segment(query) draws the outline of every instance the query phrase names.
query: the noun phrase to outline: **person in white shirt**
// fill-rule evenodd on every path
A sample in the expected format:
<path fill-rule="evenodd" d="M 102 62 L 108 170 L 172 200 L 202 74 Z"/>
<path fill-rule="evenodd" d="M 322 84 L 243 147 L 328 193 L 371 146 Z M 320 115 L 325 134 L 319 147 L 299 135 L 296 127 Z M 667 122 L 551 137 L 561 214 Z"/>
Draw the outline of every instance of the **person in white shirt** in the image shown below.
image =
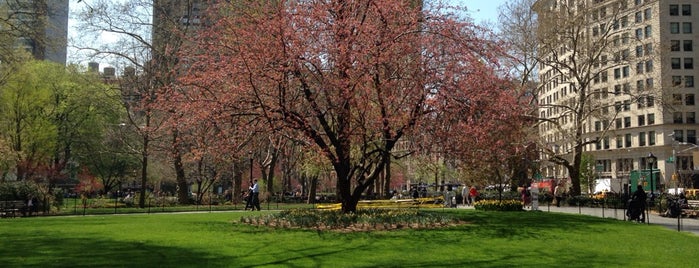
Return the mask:
<path fill-rule="evenodd" d="M 260 208 L 259 195 L 259 187 L 257 179 L 256 178 L 253 182 L 253 186 L 252 184 L 249 188 L 252 194 L 251 201 L 252 205 L 251 210 L 255 210 L 256 207 L 258 211 L 262 210 Z"/>

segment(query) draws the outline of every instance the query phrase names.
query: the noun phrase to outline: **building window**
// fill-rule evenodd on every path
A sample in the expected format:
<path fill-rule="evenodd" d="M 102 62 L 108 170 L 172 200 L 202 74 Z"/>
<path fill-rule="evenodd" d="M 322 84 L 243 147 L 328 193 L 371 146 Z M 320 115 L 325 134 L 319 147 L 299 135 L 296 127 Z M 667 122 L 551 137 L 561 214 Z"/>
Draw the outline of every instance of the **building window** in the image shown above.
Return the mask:
<path fill-rule="evenodd" d="M 647 78 L 646 81 L 646 86 L 648 89 L 652 89 L 654 86 L 654 82 L 653 78 Z"/>
<path fill-rule="evenodd" d="M 643 62 L 638 62 L 636 68 L 637 66 L 637 70 L 636 74 L 643 74 Z"/>
<path fill-rule="evenodd" d="M 680 51 L 680 40 L 671 40 L 671 51 Z M 638 46 L 637 48 L 637 57 L 638 55 Z"/>
<path fill-rule="evenodd" d="M 637 23 L 641 23 L 642 21 L 642 12 L 639 11 L 635 13 L 635 22 Z"/>
<path fill-rule="evenodd" d="M 695 124 L 696 122 L 696 116 L 695 112 L 687 112 L 686 115 L 685 120 L 687 124 Z"/>
<path fill-rule="evenodd" d="M 625 137 L 625 147 L 631 147 L 632 143 L 632 135 L 630 134 L 626 134 Z"/>
<path fill-rule="evenodd" d="M 644 132 L 640 132 L 639 135 L 639 146 L 646 146 L 646 133 Z"/>
<path fill-rule="evenodd" d="M 672 85 L 674 86 L 678 86 L 682 84 L 682 77 L 680 76 L 672 76 Z"/>
<path fill-rule="evenodd" d="M 693 88 L 694 86 L 694 81 L 693 76 L 685 76 L 685 87 L 689 88 Z"/>
<path fill-rule="evenodd" d="M 674 5 L 669 5 L 669 15 L 672 16 L 678 16 L 679 14 L 679 5 L 673 4 Z"/>
<path fill-rule="evenodd" d="M 692 32 L 692 26 L 691 22 L 683 22 L 682 25 L 682 30 L 684 34 L 691 34 Z"/>
<path fill-rule="evenodd" d="M 623 146 L 623 141 L 622 136 L 618 135 L 617 137 L 616 135 L 616 148 L 622 148 Z"/>
<path fill-rule="evenodd" d="M 672 105 L 681 105 L 682 103 L 682 94 L 672 94 Z"/>
<path fill-rule="evenodd" d="M 628 83 L 624 83 L 622 86 L 623 92 L 626 94 L 630 94 L 631 92 L 630 88 L 630 84 Z"/>
<path fill-rule="evenodd" d="M 636 99 L 637 104 L 637 108 L 640 109 L 642 109 L 645 105 L 646 99 L 645 101 L 645 96 L 641 96 Z"/>
<path fill-rule="evenodd" d="M 684 51 L 693 51 L 693 40 L 683 40 L 683 47 Z"/>
<path fill-rule="evenodd" d="M 630 100 L 627 100 L 623 101 L 623 110 L 626 111 L 630 111 L 631 100 L 630 102 Z"/>
<path fill-rule="evenodd" d="M 673 112 L 673 123 L 678 124 L 684 123 L 683 122 L 683 113 L 681 112 Z"/>
<path fill-rule="evenodd" d="M 646 70 L 644 71 L 648 72 L 652 72 L 653 70 L 653 61 L 651 60 L 649 60 L 645 62 L 645 66 Z"/>
<path fill-rule="evenodd" d="M 637 80 L 636 84 L 637 92 L 642 92 L 644 89 L 644 85 L 643 80 Z"/>
<path fill-rule="evenodd" d="M 652 146 L 655 145 L 656 141 L 655 143 L 656 136 L 655 138 L 655 131 L 649 131 L 648 134 L 648 145 Z"/>
<path fill-rule="evenodd" d="M 631 127 L 631 118 L 629 117 L 624 117 L 624 127 L 627 128 Z"/>
<path fill-rule="evenodd" d="M 644 126 L 645 124 L 645 116 L 643 115 L 639 115 L 638 118 L 638 126 Z"/>
<path fill-rule="evenodd" d="M 671 22 L 670 25 L 670 33 L 673 34 L 679 34 L 679 23 L 677 22 Z M 638 36 L 638 29 L 637 31 L 637 38 Z"/>
<path fill-rule="evenodd" d="M 695 95 L 693 94 L 686 94 L 685 97 L 685 105 L 690 106 L 696 105 L 695 104 Z"/>
<path fill-rule="evenodd" d="M 691 16 L 691 5 L 682 5 L 682 15 L 685 16 Z"/>
<path fill-rule="evenodd" d="M 696 130 L 687 130 L 687 142 L 692 144 L 696 144 Z"/>
<path fill-rule="evenodd" d="M 653 125 L 655 122 L 654 118 L 654 114 L 648 114 L 647 117 L 647 121 L 648 125 Z"/>
<path fill-rule="evenodd" d="M 616 120 L 615 118 L 615 123 L 616 129 L 621 129 L 622 127 L 622 120 L 621 118 L 617 118 Z"/>
<path fill-rule="evenodd" d="M 652 34 L 652 28 L 651 26 L 647 26 L 644 28 L 645 38 L 650 38 Z"/>
<path fill-rule="evenodd" d="M 681 59 L 679 58 L 671 58 L 671 68 L 674 69 L 680 69 L 681 67 Z"/>
<path fill-rule="evenodd" d="M 599 121 L 595 121 L 594 123 L 594 127 L 595 131 L 601 131 L 601 122 Z"/>
<path fill-rule="evenodd" d="M 653 44 L 651 43 L 647 43 L 649 44 L 645 44 L 645 54 L 648 55 L 652 55 L 653 53 Z"/>
<path fill-rule="evenodd" d="M 683 130 L 674 130 L 673 132 L 675 140 L 675 141 L 682 142 L 684 141 L 684 134 Z"/>
<path fill-rule="evenodd" d="M 636 57 L 642 57 L 643 55 L 643 48 L 640 44 L 639 46 L 636 46 Z M 679 41 L 680 40 L 676 40 L 674 41 L 678 41 L 678 44 L 677 45 L 679 50 Z"/>
<path fill-rule="evenodd" d="M 652 12 L 650 8 L 648 8 L 644 10 L 644 20 L 650 20 L 651 18 Z"/>
<path fill-rule="evenodd" d="M 640 29 L 636 29 L 635 34 L 636 38 L 639 40 L 643 38 L 643 29 L 639 28 Z"/>
<path fill-rule="evenodd" d="M 684 69 L 693 69 L 693 58 L 684 58 Z"/>

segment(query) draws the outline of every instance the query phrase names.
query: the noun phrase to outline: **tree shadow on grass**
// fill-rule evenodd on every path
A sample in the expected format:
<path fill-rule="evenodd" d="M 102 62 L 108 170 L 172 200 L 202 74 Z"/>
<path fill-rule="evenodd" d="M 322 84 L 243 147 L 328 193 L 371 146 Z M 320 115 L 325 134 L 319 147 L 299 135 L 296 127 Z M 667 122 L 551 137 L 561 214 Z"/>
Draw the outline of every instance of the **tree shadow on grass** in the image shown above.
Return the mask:
<path fill-rule="evenodd" d="M 65 237 L 58 233 L 36 233 L 30 238 L 10 234 L 3 237 L 4 246 L 0 247 L 0 262 L 3 267 L 26 267 L 30 266 L 45 267 L 208 267 L 222 267 L 231 261 L 230 256 L 224 258 L 209 251 L 202 251 L 189 248 L 173 247 L 150 243 L 109 240 L 87 235 L 83 237 Z"/>

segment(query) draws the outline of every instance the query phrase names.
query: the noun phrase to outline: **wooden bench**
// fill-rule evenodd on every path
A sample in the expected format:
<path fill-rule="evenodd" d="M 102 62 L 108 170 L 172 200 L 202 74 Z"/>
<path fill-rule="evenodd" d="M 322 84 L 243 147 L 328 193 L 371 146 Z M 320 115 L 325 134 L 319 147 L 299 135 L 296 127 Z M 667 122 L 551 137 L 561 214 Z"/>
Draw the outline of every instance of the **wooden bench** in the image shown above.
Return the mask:
<path fill-rule="evenodd" d="M 688 217 L 693 218 L 699 217 L 699 200 L 687 200 L 687 202 L 688 208 L 682 209 L 682 214 Z"/>
<path fill-rule="evenodd" d="M 13 218 L 18 216 L 26 212 L 26 202 L 21 200 L 13 200 L 11 201 L 0 201 L 0 217 L 5 218 L 13 217 L 11 218 Z"/>

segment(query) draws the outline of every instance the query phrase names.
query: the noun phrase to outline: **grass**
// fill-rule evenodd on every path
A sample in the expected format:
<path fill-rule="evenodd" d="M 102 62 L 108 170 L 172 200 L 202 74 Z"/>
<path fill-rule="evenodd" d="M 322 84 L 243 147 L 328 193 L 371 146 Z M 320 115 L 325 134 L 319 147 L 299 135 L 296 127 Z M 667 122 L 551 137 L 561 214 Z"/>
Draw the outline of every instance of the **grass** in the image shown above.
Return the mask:
<path fill-rule="evenodd" d="M 243 225 L 237 222 L 241 216 L 268 212 L 237 212 L 215 213 L 110 215 L 0 219 L 0 264 L 5 267 L 287 267 L 563 267 L 687 267 L 699 265 L 695 259 L 699 236 L 676 232 L 659 226 L 638 224 L 580 215 L 528 212 L 485 212 L 469 210 L 435 210 L 452 214 L 471 223 L 451 228 L 431 230 L 406 230 L 345 233 L 309 230 L 283 230 Z"/>

